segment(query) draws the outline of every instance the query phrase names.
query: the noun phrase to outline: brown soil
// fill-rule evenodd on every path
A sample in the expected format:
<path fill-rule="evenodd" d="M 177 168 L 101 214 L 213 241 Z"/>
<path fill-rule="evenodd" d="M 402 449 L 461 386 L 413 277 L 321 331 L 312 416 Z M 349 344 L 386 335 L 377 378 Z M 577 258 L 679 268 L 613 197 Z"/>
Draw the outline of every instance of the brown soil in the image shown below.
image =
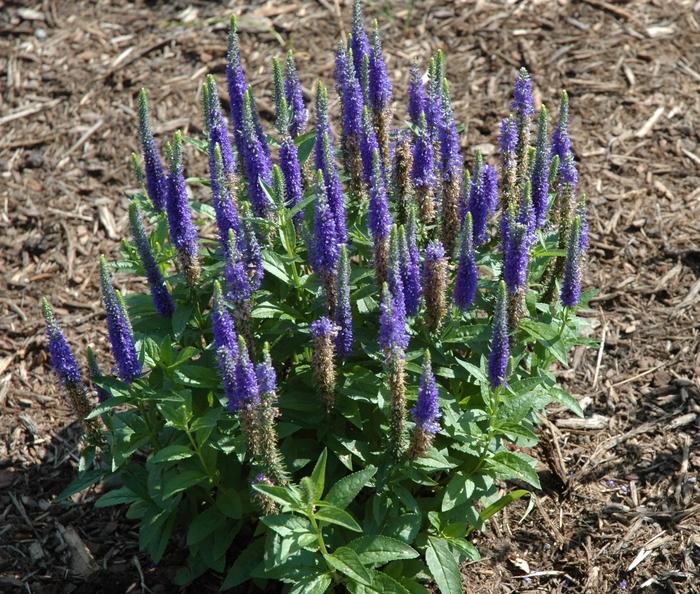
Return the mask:
<path fill-rule="evenodd" d="M 367 16 L 379 18 L 398 97 L 403 101 L 409 62 L 440 47 L 446 49 L 456 115 L 467 126 L 461 140 L 469 163 L 478 144 L 492 160 L 497 122 L 505 114 L 515 69 L 523 64 L 532 72 L 539 100 L 555 108 L 559 89 L 566 87 L 571 94 L 572 132 L 583 187 L 589 193 L 592 243 L 586 281 L 600 290 L 591 314 L 602 349 L 576 351 L 571 368 L 560 375 L 586 407 L 586 424 L 573 426 L 568 414 L 555 410 L 541 428 L 544 490 L 533 495 L 534 506 L 524 520 L 526 501 L 501 513 L 476 540 L 486 560 L 465 568 L 466 592 L 697 592 L 700 581 L 699 454 L 700 370 L 700 4 L 689 0 L 448 2 L 368 2 Z M 157 568 L 138 552 L 136 530 L 120 510 L 93 510 L 94 491 L 76 499 L 78 506 L 50 505 L 53 498 L 76 472 L 78 431 L 48 371 L 38 298 L 49 294 L 72 343 L 82 354 L 85 343 L 105 344 L 96 280 L 97 254 L 113 254 L 125 229 L 127 203 L 123 191 L 133 185 L 127 157 L 137 146 L 135 99 L 139 86 L 149 87 L 159 135 L 181 128 L 199 130 L 197 88 L 206 71 L 223 80 L 227 17 L 233 9 L 240 15 L 245 64 L 265 119 L 270 117 L 270 58 L 293 46 L 304 85 L 309 92 L 317 76 L 332 85 L 333 45 L 350 18 L 348 0 L 249 2 L 151 2 L 46 0 L 33 2 L 0 0 L 0 557 L 0 592 L 173 592 L 168 579 L 181 556 L 175 551 Z M 217 591 L 213 575 L 198 582 L 197 591 Z M 100 568 L 86 579 L 77 575 L 82 564 Z"/>

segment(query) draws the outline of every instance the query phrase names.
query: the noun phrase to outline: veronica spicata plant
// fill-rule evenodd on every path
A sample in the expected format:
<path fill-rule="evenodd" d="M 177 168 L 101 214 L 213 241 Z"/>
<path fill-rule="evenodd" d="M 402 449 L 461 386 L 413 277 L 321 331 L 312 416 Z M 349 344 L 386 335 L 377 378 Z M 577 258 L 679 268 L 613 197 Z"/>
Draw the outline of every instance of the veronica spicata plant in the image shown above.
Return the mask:
<path fill-rule="evenodd" d="M 292 53 L 274 62 L 276 125 L 263 127 L 246 74 L 235 18 L 231 20 L 226 68 L 230 113 L 223 113 L 215 79 L 207 76 L 202 88 L 204 135 L 190 138 L 179 133 L 159 147 L 152 133 L 146 91 L 139 93 L 139 130 L 143 159 L 133 159 L 140 189 L 131 196 L 130 231 L 117 264 L 100 259 L 100 277 L 112 360 L 88 350 L 88 374 L 83 374 L 47 301 L 44 306 L 52 365 L 87 433 L 78 478 L 63 492 L 64 497 L 108 479 L 111 486 L 96 502 L 96 506 L 128 505 L 127 517 L 139 525 L 139 546 L 158 564 L 169 546 L 187 549 L 188 556 L 174 580 L 185 585 L 209 570 L 223 575 L 223 590 L 247 583 L 285 582 L 288 593 L 427 592 L 423 584 L 432 580 L 443 594 L 461 593 L 459 563 L 480 558 L 469 536 L 505 505 L 540 487 L 534 459 L 524 452 L 535 445 L 538 414 L 553 401 L 581 414 L 577 401 L 558 386 L 551 366 L 566 366 L 569 349 L 587 342 L 575 312 L 590 297 L 580 287 L 589 232 L 568 131 L 568 97 L 564 93 L 551 136 L 545 108 L 535 123 L 531 78 L 524 69 L 516 75 L 511 113 L 500 124 L 500 159 L 490 164 L 480 155 L 465 164 L 441 52 L 430 61 L 427 78 L 414 66 L 409 79 L 409 123 L 395 116 L 396 85 L 390 84 L 378 26 L 367 34 L 359 1 L 355 5 L 351 38 L 337 47 L 336 85 L 343 121 L 332 122 L 325 83 L 316 83 L 314 105 L 306 105 Z M 117 288 L 126 274 L 146 280 L 149 291 L 121 293 Z M 189 178 L 194 150 L 204 153 L 210 170 Z"/>

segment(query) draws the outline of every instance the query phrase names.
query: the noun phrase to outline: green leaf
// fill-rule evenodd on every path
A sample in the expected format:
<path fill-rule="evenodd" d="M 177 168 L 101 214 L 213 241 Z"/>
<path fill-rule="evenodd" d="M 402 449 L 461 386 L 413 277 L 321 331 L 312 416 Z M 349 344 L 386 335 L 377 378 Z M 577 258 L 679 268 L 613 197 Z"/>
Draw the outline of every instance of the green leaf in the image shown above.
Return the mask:
<path fill-rule="evenodd" d="M 220 487 L 217 494 L 216 505 L 223 515 L 229 518 L 238 519 L 242 517 L 242 507 L 239 494 L 233 489 L 225 489 Z"/>
<path fill-rule="evenodd" d="M 163 489 L 162 498 L 164 501 L 176 494 L 189 488 L 207 479 L 207 476 L 198 470 L 184 470 L 169 476 L 165 482 Z"/>
<path fill-rule="evenodd" d="M 547 394 L 555 401 L 562 405 L 581 418 L 583 418 L 584 414 L 578 401 L 569 393 L 557 387 L 551 387 L 547 389 Z"/>
<path fill-rule="evenodd" d="M 141 497 L 133 492 L 132 490 L 124 486 L 114 490 L 109 491 L 100 497 L 94 504 L 96 508 L 102 508 L 124 504 L 129 504 L 142 499 Z"/>
<path fill-rule="evenodd" d="M 309 157 L 313 149 L 316 136 L 315 130 L 311 130 L 297 137 L 294 141 L 297 147 L 297 152 L 300 165 L 303 165 Z M 292 215 L 296 213 L 292 213 Z"/>
<path fill-rule="evenodd" d="M 222 591 L 229 589 L 242 584 L 248 580 L 257 566 L 261 564 L 264 554 L 265 542 L 265 538 L 258 538 L 250 543 L 237 557 L 234 563 L 227 574 L 225 579 L 221 587 Z"/>
<path fill-rule="evenodd" d="M 330 505 L 321 503 L 321 505 L 314 515 L 317 520 L 342 526 L 350 530 L 357 532 L 362 532 L 362 529 L 352 516 L 347 512 L 337 507 Z"/>
<path fill-rule="evenodd" d="M 404 586 L 386 573 L 375 571 L 371 574 L 373 582 L 372 590 L 384 594 L 411 594 L 411 592 Z"/>
<path fill-rule="evenodd" d="M 381 532 L 386 535 L 399 539 L 407 543 L 411 542 L 415 539 L 421 528 L 422 520 L 421 514 L 417 513 L 406 513 L 390 520 L 382 527 Z"/>
<path fill-rule="evenodd" d="M 434 448 L 430 448 L 415 462 L 416 466 L 428 470 L 447 470 L 455 467 L 456 465 L 448 460 L 444 455 Z"/>
<path fill-rule="evenodd" d="M 81 473 L 61 491 L 55 501 L 57 502 L 65 500 L 69 498 L 76 493 L 80 492 L 102 480 L 105 475 L 105 471 L 96 469 Z"/>
<path fill-rule="evenodd" d="M 340 547 L 331 555 L 327 553 L 324 557 L 330 566 L 351 578 L 355 581 L 367 586 L 372 586 L 372 580 L 371 576 L 360 560 L 357 552 L 347 547 Z"/>
<path fill-rule="evenodd" d="M 365 536 L 356 539 L 347 544 L 347 546 L 357 552 L 362 563 L 366 565 L 381 565 L 395 560 L 404 559 L 410 559 L 418 557 L 419 553 L 410 546 L 397 539 L 381 535 Z"/>
<path fill-rule="evenodd" d="M 152 464 L 157 464 L 186 459 L 194 455 L 194 453 L 188 446 L 182 445 L 169 445 L 159 451 L 148 460 Z"/>
<path fill-rule="evenodd" d="M 430 536 L 425 556 L 428 567 L 440 590 L 441 594 L 462 594 L 463 590 L 458 562 L 454 555 L 450 549 L 449 544 L 444 540 Z"/>
<path fill-rule="evenodd" d="M 521 489 L 519 490 L 511 491 L 484 509 L 479 515 L 480 521 L 485 522 L 502 509 L 511 503 L 525 496 L 531 494 L 526 490 Z"/>
<path fill-rule="evenodd" d="M 481 369 L 475 365 L 466 361 L 464 361 L 458 358 L 453 359 L 470 374 L 479 383 L 488 383 L 488 379 Z"/>
<path fill-rule="evenodd" d="M 314 494 L 316 500 L 320 500 L 323 494 L 325 483 L 325 475 L 327 456 L 327 449 L 324 448 L 323 452 L 320 455 L 314 468 L 310 478 L 314 486 Z"/>
<path fill-rule="evenodd" d="M 289 594 L 324 594 L 328 588 L 332 581 L 331 577 L 327 574 L 322 574 L 320 575 L 314 576 L 303 579 L 295 584 L 289 591 Z"/>
<path fill-rule="evenodd" d="M 253 489 L 269 497 L 274 501 L 283 505 L 290 506 L 296 509 L 302 507 L 302 503 L 299 497 L 288 487 L 260 483 L 252 485 Z"/>
<path fill-rule="evenodd" d="M 190 522 L 187 534 L 187 545 L 191 547 L 195 545 L 203 540 L 219 528 L 221 525 L 226 523 L 226 519 L 222 515 L 216 507 L 210 507 L 198 515 Z"/>
<path fill-rule="evenodd" d="M 469 501 L 475 489 L 475 484 L 470 478 L 466 477 L 461 473 L 456 473 L 450 480 L 445 488 L 441 506 L 441 511 L 445 512 L 450 510 Z"/>
<path fill-rule="evenodd" d="M 538 489 L 541 488 L 538 475 L 534 469 L 535 460 L 527 455 L 517 452 L 501 451 L 496 453 L 490 461 L 491 465 L 500 477 L 506 479 L 516 479 L 521 480 L 529 484 Z"/>
<path fill-rule="evenodd" d="M 366 485 L 375 474 L 378 469 L 374 466 L 370 465 L 362 470 L 348 475 L 337 481 L 329 491 L 325 499 L 325 501 L 341 509 L 346 508 Z"/>
<path fill-rule="evenodd" d="M 172 317 L 172 330 L 176 339 L 179 339 L 182 335 L 188 323 L 192 316 L 194 309 L 192 305 L 178 305 Z"/>
<path fill-rule="evenodd" d="M 450 538 L 449 542 L 453 547 L 457 549 L 468 559 L 472 561 L 480 561 L 480 555 L 478 549 L 470 542 L 463 538 Z"/>

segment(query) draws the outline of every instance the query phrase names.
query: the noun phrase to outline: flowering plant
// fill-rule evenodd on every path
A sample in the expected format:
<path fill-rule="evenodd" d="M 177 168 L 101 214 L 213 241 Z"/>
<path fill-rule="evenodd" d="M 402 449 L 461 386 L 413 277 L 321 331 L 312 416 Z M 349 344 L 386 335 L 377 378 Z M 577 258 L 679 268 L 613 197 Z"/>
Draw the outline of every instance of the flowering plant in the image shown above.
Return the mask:
<path fill-rule="evenodd" d="M 87 354 L 96 405 L 46 300 L 44 306 L 52 364 L 87 432 L 79 476 L 63 493 L 64 497 L 109 478 L 119 486 L 102 494 L 96 506 L 128 505 L 127 517 L 140 522 L 140 546 L 158 563 L 172 539 L 187 546 L 188 558 L 175 580 L 185 585 L 209 569 L 225 574 L 223 589 L 250 581 L 281 580 L 295 593 L 322 593 L 342 584 L 351 592 L 427 592 L 421 583 L 432 578 L 444 594 L 461 593 L 459 563 L 479 557 L 468 537 L 501 508 L 539 486 L 534 459 L 522 451 L 535 445 L 537 414 L 554 401 L 582 414 L 575 399 L 557 386 L 551 364 L 566 365 L 569 349 L 589 342 L 581 336 L 582 321 L 571 314 L 581 304 L 581 264 L 587 241 L 585 204 L 577 195 L 577 174 L 568 134 L 568 98 L 563 93 L 557 125 L 550 137 L 546 108 L 540 109 L 534 147 L 530 146 L 533 113 L 531 79 L 523 69 L 517 76 L 511 113 L 500 127 L 500 164 L 490 165 L 477 152 L 471 171 L 465 170 L 441 52 L 431 59 L 426 82 L 414 66 L 409 83 L 408 125 L 393 129 L 392 95 L 377 25 L 369 39 L 356 1 L 351 38 L 337 47 L 335 82 L 341 101 L 341 132 L 332 130 L 326 86 L 317 83 L 312 130 L 292 53 L 283 64 L 273 61 L 277 132 L 265 134 L 242 65 L 235 19 L 231 22 L 227 66 L 232 136 L 211 75 L 202 86 L 204 137 L 188 138 L 178 132 L 165 147 L 165 168 L 151 130 L 145 90 L 139 94 L 139 128 L 143 157 L 131 156 L 141 190 L 132 196 L 129 214 L 131 240 L 122 242 L 122 259 L 114 266 L 100 259 L 101 288 L 114 364 L 112 374 L 103 373 L 92 350 Z M 122 294 L 114 288 L 113 272 L 146 276 L 151 294 Z M 209 177 L 185 178 L 185 147 L 207 154 Z"/>

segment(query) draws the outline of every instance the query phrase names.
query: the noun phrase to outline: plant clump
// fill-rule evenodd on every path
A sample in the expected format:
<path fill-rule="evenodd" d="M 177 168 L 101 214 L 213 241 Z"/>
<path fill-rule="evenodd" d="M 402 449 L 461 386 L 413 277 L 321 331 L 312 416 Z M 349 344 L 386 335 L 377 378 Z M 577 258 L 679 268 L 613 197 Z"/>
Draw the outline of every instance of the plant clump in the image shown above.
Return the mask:
<path fill-rule="evenodd" d="M 230 113 L 223 113 L 215 79 L 208 75 L 202 86 L 203 136 L 187 137 L 179 132 L 160 149 L 151 127 L 147 92 L 138 93 L 138 129 L 143 157 L 131 156 L 139 189 L 130 197 L 130 238 L 122 242 L 122 258 L 115 266 L 100 258 L 100 281 L 113 363 L 105 374 L 93 349 L 88 349 L 89 382 L 85 380 L 47 301 L 43 302 L 51 364 L 86 431 L 79 475 L 62 497 L 117 476 L 119 487 L 102 494 L 96 506 L 128 505 L 127 517 L 139 524 L 139 545 L 158 564 L 170 543 L 187 549 L 187 560 L 174 579 L 187 585 L 208 570 L 222 574 L 224 590 L 247 582 L 282 581 L 290 592 L 418 592 L 430 578 L 444 594 L 461 593 L 459 564 L 480 557 L 469 536 L 506 504 L 539 487 L 536 460 L 525 452 L 536 444 L 537 414 L 554 401 L 582 414 L 575 399 L 559 387 L 550 367 L 565 364 L 572 346 L 591 343 L 582 337 L 583 320 L 574 315 L 590 296 L 580 288 L 589 231 L 568 131 L 569 103 L 565 92 L 550 135 L 548 111 L 543 107 L 534 122 L 533 81 L 524 69 L 516 73 L 511 112 L 499 126 L 499 162 L 490 163 L 479 153 L 465 164 L 442 51 L 430 60 L 425 78 L 415 63 L 410 72 L 406 123 L 396 116 L 397 85 L 390 82 L 378 24 L 368 36 L 359 0 L 355 1 L 351 36 L 336 48 L 335 88 L 340 100 L 340 122 L 331 122 L 327 86 L 316 83 L 314 106 L 306 105 L 293 53 L 272 62 L 275 104 L 275 129 L 264 128 L 246 75 L 236 19 L 231 20 L 225 71 Z M 126 273 L 146 278 L 151 294 L 121 293 L 114 285 Z M 209 169 L 202 178 L 185 177 L 191 147 L 207 156 Z"/>

